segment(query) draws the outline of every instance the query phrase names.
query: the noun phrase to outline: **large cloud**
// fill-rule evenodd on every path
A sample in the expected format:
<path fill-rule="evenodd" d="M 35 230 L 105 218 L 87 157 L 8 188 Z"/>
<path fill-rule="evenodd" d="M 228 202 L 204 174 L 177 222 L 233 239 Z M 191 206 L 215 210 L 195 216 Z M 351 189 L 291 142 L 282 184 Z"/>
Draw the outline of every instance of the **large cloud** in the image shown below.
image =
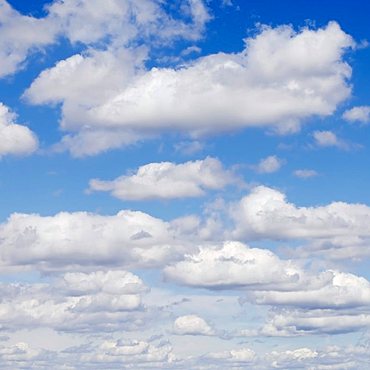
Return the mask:
<path fill-rule="evenodd" d="M 169 162 L 152 163 L 139 167 L 137 171 L 133 174 L 128 174 L 111 181 L 104 181 L 95 179 L 90 181 L 90 190 L 97 191 L 110 191 L 112 195 L 120 199 L 127 200 L 166 199 L 189 197 L 196 197 L 204 195 L 206 190 L 212 190 L 221 189 L 227 185 L 237 180 L 232 172 L 224 169 L 221 162 L 215 158 L 207 157 L 206 159 L 177 164 Z"/>
<path fill-rule="evenodd" d="M 100 42 L 100 45 L 126 45 L 134 39 L 141 41 L 150 39 L 154 45 L 160 41 L 168 43 L 178 39 L 197 40 L 202 36 L 205 25 L 211 18 L 205 5 L 202 0 L 183 0 L 180 5 L 184 15 L 176 19 L 170 16 L 159 1 L 153 0 L 143 0 L 139 2 L 128 0 L 106 0 L 103 5 L 98 1 L 85 0 L 81 1 L 71 0 L 56 0 L 46 6 L 45 11 L 46 15 L 42 18 L 22 15 L 12 8 L 5 0 L 0 0 L 0 78 L 10 74 L 14 73 L 22 67 L 28 55 L 35 50 L 42 50 L 46 46 L 54 43 L 61 37 L 65 37 L 72 43 L 78 43 L 90 46 Z"/>
<path fill-rule="evenodd" d="M 0 135 L 1 139 L 0 146 L 0 157 L 6 155 L 26 155 L 30 154 L 36 150 L 38 146 L 38 140 L 36 136 L 28 127 L 15 123 L 16 115 L 9 110 L 10 109 L 0 102 Z"/>
<path fill-rule="evenodd" d="M 283 132 L 296 130 L 302 120 L 313 115 L 327 116 L 333 113 L 339 103 L 349 96 L 350 90 L 347 80 L 351 74 L 351 68 L 343 61 L 343 52 L 353 44 L 351 37 L 344 33 L 336 23 L 332 21 L 327 27 L 316 30 L 305 29 L 295 33 L 291 27 L 263 28 L 257 36 L 246 40 L 246 48 L 240 53 L 210 55 L 176 69 L 157 68 L 147 71 L 140 68 L 134 74 L 131 81 L 124 81 L 112 96 L 110 84 L 96 82 L 96 89 L 83 76 L 78 79 L 81 99 L 76 99 L 76 60 L 81 68 L 86 65 L 96 69 L 97 74 L 109 75 L 109 67 L 99 62 L 100 55 L 92 53 L 82 56 L 74 56 L 41 73 L 25 93 L 30 102 L 41 104 L 57 101 L 62 103 L 62 128 L 70 133 L 63 145 L 70 148 L 75 155 L 86 155 L 119 146 L 117 136 L 127 138 L 128 134 L 141 137 L 175 130 L 197 136 L 206 133 L 212 133 L 250 126 L 270 126 Z M 85 147 L 75 152 L 75 142 L 84 143 L 84 137 L 93 134 L 98 131 L 105 139 L 105 146 L 98 148 Z M 96 100 L 95 89 L 101 90 L 101 100 Z M 130 70 L 131 66 L 123 64 L 121 68 Z M 55 94 L 62 87 L 63 95 Z M 122 144 L 129 142 L 122 139 Z M 60 75 L 64 78 L 54 78 Z"/>
<path fill-rule="evenodd" d="M 0 260 L 3 265 L 12 266 L 38 266 L 43 269 L 73 268 L 77 266 L 82 266 L 86 267 L 96 265 L 104 266 L 148 267 L 159 266 L 168 261 L 179 258 L 184 252 L 186 243 L 176 239 L 175 233 L 170 224 L 141 212 L 127 211 L 122 211 L 112 216 L 104 216 L 82 212 L 70 213 L 64 212 L 54 216 L 44 217 L 34 214 L 14 214 L 4 223 L 0 225 L 0 243 L 1 247 Z"/>
<path fill-rule="evenodd" d="M 62 331 L 85 332 L 94 332 L 116 330 L 123 328 L 129 329 L 137 327 L 142 320 L 139 316 L 144 316 L 143 308 L 141 302 L 141 295 L 148 291 L 140 278 L 126 271 L 111 271 L 107 270 L 88 273 L 67 273 L 62 277 L 50 283 L 26 284 L 1 284 L 2 298 L 0 305 L 0 323 L 2 330 L 9 330 L 39 327 L 47 327 Z"/>
<path fill-rule="evenodd" d="M 240 202 L 232 208 L 231 214 L 236 224 L 234 236 L 250 239 L 310 239 L 315 238 L 320 239 L 327 238 L 357 236 L 370 237 L 370 207 L 363 204 L 351 204 L 343 202 L 334 202 L 324 206 L 310 207 L 299 207 L 287 201 L 285 194 L 277 190 L 263 186 L 258 186 L 252 190 L 250 194 L 242 198 Z"/>

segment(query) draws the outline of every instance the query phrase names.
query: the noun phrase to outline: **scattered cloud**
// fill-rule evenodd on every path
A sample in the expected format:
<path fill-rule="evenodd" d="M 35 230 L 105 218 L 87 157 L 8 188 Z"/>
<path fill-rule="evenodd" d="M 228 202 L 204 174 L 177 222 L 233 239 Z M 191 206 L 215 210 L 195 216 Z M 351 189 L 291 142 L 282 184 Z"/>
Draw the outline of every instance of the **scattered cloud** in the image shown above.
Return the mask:
<path fill-rule="evenodd" d="M 357 106 L 359 107 L 354 107 L 350 109 L 345 111 L 342 117 L 347 121 L 350 122 L 359 122 L 363 124 L 365 124 L 370 123 L 370 106 Z"/>
<path fill-rule="evenodd" d="M 237 178 L 231 171 L 224 169 L 220 161 L 214 158 L 208 157 L 203 160 L 191 161 L 180 164 L 175 164 L 170 162 L 152 163 L 139 167 L 135 173 L 121 176 L 114 180 L 110 181 L 104 181 L 96 179 L 90 180 L 89 187 L 89 191 L 109 191 L 114 196 L 123 200 L 169 199 L 191 197 L 197 197 L 205 195 L 205 190 L 218 190 L 224 188 L 227 184 L 237 183 Z"/>
<path fill-rule="evenodd" d="M 186 315 L 177 318 L 174 323 L 173 330 L 175 334 L 180 335 L 200 335 L 211 336 L 216 334 L 216 331 L 202 318 L 196 315 Z"/>
<path fill-rule="evenodd" d="M 28 155 L 32 153 L 37 150 L 38 146 L 38 140 L 35 134 L 26 126 L 20 125 L 15 122 L 16 116 L 8 107 L 1 103 L 0 104 L 0 134 L 1 138 L 0 147 L 0 158 L 5 155 Z"/>
<path fill-rule="evenodd" d="M 273 156 L 269 156 L 261 160 L 257 166 L 255 167 L 257 172 L 263 174 L 277 172 L 281 167 L 284 163 L 284 161 L 276 156 L 274 154 Z"/>
<path fill-rule="evenodd" d="M 296 170 L 293 172 L 294 176 L 295 176 L 299 178 L 306 179 L 318 176 L 318 174 L 315 170 L 305 169 L 298 169 L 300 170 Z"/>

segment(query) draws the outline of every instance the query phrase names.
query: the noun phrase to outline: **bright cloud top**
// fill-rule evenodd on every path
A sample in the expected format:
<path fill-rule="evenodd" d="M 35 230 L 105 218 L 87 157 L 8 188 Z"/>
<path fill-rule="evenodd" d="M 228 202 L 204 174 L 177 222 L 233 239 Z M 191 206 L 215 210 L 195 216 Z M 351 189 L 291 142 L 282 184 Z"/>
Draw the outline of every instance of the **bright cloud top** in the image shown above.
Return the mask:
<path fill-rule="evenodd" d="M 35 134 L 28 128 L 24 126 L 20 125 L 15 122 L 16 115 L 9 110 L 10 109 L 0 102 L 0 135 L 1 139 L 0 144 L 0 157 L 6 155 L 27 155 L 33 153 L 37 149 L 38 145 L 38 140 Z"/>
<path fill-rule="evenodd" d="M 147 72 L 140 63 L 133 66 L 133 59 L 122 58 L 116 49 L 73 56 L 42 72 L 25 93 L 28 100 L 35 104 L 62 103 L 62 128 L 70 133 L 65 138 L 62 144 L 78 156 L 93 154 L 134 141 L 141 137 L 175 130 L 196 136 L 251 126 L 272 127 L 282 132 L 297 130 L 302 120 L 313 115 L 327 116 L 334 112 L 338 104 L 348 97 L 351 91 L 348 81 L 351 75 L 351 69 L 342 56 L 348 48 L 354 45 L 352 38 L 341 30 L 337 23 L 331 22 L 324 28 L 316 30 L 304 29 L 298 32 L 287 26 L 273 28 L 265 27 L 253 38 L 246 39 L 246 49 L 237 54 L 218 53 L 201 58 L 176 69 L 166 68 L 153 68 Z M 91 147 L 94 143 L 87 139 L 97 131 L 101 138 L 96 147 Z M 86 67 L 90 69 L 90 75 L 95 76 L 93 81 L 86 79 L 84 73 L 80 74 Z M 107 57 L 113 64 L 120 65 L 120 72 L 105 63 Z M 139 51 L 127 49 L 125 53 L 137 55 Z"/>
<path fill-rule="evenodd" d="M 216 190 L 224 188 L 227 185 L 236 182 L 236 177 L 232 172 L 224 169 L 220 161 L 214 158 L 208 157 L 203 160 L 191 161 L 180 164 L 175 164 L 170 162 L 152 163 L 139 167 L 137 171 L 131 175 L 124 175 L 112 181 L 104 181 L 95 179 L 90 181 L 90 186 L 89 190 L 98 191 L 109 191 L 114 196 L 123 200 L 169 199 L 191 197 L 198 197 L 204 195 L 206 190 Z"/>

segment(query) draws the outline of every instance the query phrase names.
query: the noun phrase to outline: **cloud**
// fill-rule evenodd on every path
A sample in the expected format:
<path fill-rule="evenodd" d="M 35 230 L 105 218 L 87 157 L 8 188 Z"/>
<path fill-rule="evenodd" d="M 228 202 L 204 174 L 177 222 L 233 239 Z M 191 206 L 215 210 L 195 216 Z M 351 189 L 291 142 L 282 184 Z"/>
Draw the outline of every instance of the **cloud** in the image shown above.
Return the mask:
<path fill-rule="evenodd" d="M 180 335 L 199 335 L 212 336 L 216 334 L 216 331 L 202 318 L 196 315 L 186 315 L 177 318 L 174 323 L 173 330 L 175 334 Z"/>
<path fill-rule="evenodd" d="M 246 49 L 237 54 L 220 53 L 200 58 L 174 69 L 155 67 L 146 71 L 140 62 L 134 66 L 125 64 L 129 77 L 125 80 L 118 75 L 115 81 L 116 70 L 100 62 L 100 52 L 72 57 L 41 73 L 24 94 L 32 104 L 46 104 L 56 101 L 62 103 L 62 128 L 69 133 L 65 147 L 77 137 L 82 144 L 95 145 L 90 140 L 87 144 L 82 138 L 95 132 L 105 133 L 114 132 L 119 136 L 135 135 L 144 138 L 153 135 L 176 131 L 195 137 L 254 126 L 274 128 L 281 132 L 297 130 L 304 119 L 313 115 L 326 116 L 334 112 L 338 104 L 350 95 L 350 87 L 347 82 L 351 74 L 351 68 L 342 58 L 345 51 L 354 44 L 350 36 L 344 33 L 334 21 L 324 28 L 316 30 L 304 29 L 298 32 L 287 26 L 273 28 L 265 27 L 253 38 L 246 39 Z M 114 80 L 114 84 L 96 81 L 97 89 L 92 88 L 92 84 L 70 67 L 76 59 L 80 67 L 91 66 L 90 74 L 96 76 L 105 75 L 107 81 Z M 105 147 L 81 148 L 79 153 L 73 155 L 90 155 L 119 145 L 112 135 L 107 137 Z M 115 48 L 104 51 L 111 54 L 112 59 L 118 58 Z M 58 81 L 52 76 L 64 76 Z M 76 95 L 76 85 L 80 93 Z M 99 99 L 95 96 L 99 89 Z M 61 89 L 63 94 L 57 93 Z"/>
<path fill-rule="evenodd" d="M 354 107 L 344 112 L 342 118 L 349 122 L 359 122 L 365 124 L 370 123 L 370 106 L 357 106 L 359 107 Z"/>
<path fill-rule="evenodd" d="M 19 69 L 22 68 L 27 57 L 30 53 L 40 49 L 54 42 L 58 28 L 50 19 L 39 19 L 29 16 L 22 15 L 12 8 L 5 0 L 0 0 L 0 78 L 13 74 Z"/>
<path fill-rule="evenodd" d="M 177 240 L 175 230 L 171 228 L 170 224 L 141 212 L 127 211 L 121 211 L 115 215 L 107 216 L 83 212 L 69 213 L 65 212 L 45 217 L 35 214 L 12 214 L 5 223 L 0 225 L 0 263 L 4 266 L 33 267 L 38 266 L 39 269 L 65 270 L 91 266 L 117 266 L 130 268 L 137 267 L 150 267 L 159 266 L 168 261 L 179 258 L 187 247 L 192 249 L 190 240 Z"/>
<path fill-rule="evenodd" d="M 169 199 L 204 196 L 206 190 L 216 190 L 224 188 L 227 185 L 236 182 L 236 178 L 232 172 L 224 169 L 220 161 L 214 158 L 208 157 L 203 160 L 191 161 L 179 164 L 175 164 L 170 162 L 152 163 L 139 167 L 135 173 L 121 176 L 111 181 L 104 181 L 96 179 L 90 180 L 89 185 L 89 191 L 109 191 L 114 196 L 123 200 Z"/>
<path fill-rule="evenodd" d="M 342 149 L 349 149 L 349 144 L 343 140 L 339 138 L 338 138 L 336 134 L 330 131 L 316 131 L 313 133 L 313 137 L 316 145 L 320 147 L 336 147 Z"/>
<path fill-rule="evenodd" d="M 48 327 L 59 331 L 76 332 L 85 332 L 114 331 L 124 327 L 128 330 L 139 326 L 145 315 L 145 311 L 141 303 L 141 295 L 146 293 L 148 289 L 139 277 L 129 272 L 104 270 L 87 273 L 69 273 L 48 283 L 27 284 L 15 283 L 1 285 L 2 295 L 2 301 L 0 305 L 0 324 L 3 330 L 10 330 L 40 327 Z"/>
<path fill-rule="evenodd" d="M 251 248 L 239 242 L 225 242 L 221 248 L 207 247 L 200 248 L 200 252 L 192 255 L 185 255 L 185 259 L 170 266 L 165 267 L 164 272 L 166 279 L 190 286 L 212 289 L 251 289 L 255 288 L 266 289 L 279 286 L 278 290 L 291 285 L 296 285 L 300 283 L 300 270 L 289 261 L 280 260 L 275 254 L 270 251 L 265 249 Z"/>
<path fill-rule="evenodd" d="M 312 207 L 300 207 L 288 202 L 285 195 L 277 190 L 263 186 L 258 186 L 231 208 L 231 216 L 235 222 L 234 237 L 249 239 L 286 239 L 328 239 L 352 237 L 370 237 L 370 207 L 363 204 L 353 204 L 342 202 L 333 202 L 327 205 Z"/>
<path fill-rule="evenodd" d="M 298 169 L 300 170 L 296 170 L 293 172 L 294 176 L 298 177 L 299 178 L 305 179 L 315 177 L 319 174 L 314 170 L 306 169 Z"/>
<path fill-rule="evenodd" d="M 1 103 L 0 104 L 0 134 L 1 138 L 0 147 L 0 158 L 5 155 L 28 155 L 32 153 L 37 150 L 38 144 L 38 140 L 36 136 L 30 129 L 25 126 L 15 123 L 16 116 L 8 107 Z"/>
<path fill-rule="evenodd" d="M 12 8 L 5 0 L 1 0 L 0 5 L 1 15 L 0 40 L 0 78 L 16 72 L 23 67 L 26 59 L 32 52 L 43 50 L 46 46 L 56 43 L 60 37 L 65 37 L 73 44 L 78 43 L 89 46 L 93 46 L 100 42 L 100 45 L 126 45 L 135 39 L 139 41 L 146 39 L 156 40 L 156 42 L 169 43 L 179 39 L 184 39 L 194 41 L 202 37 L 206 23 L 212 18 L 202 0 L 183 0 L 180 5 L 184 16 L 176 19 L 171 17 L 157 1 L 151 0 L 144 0 L 137 2 L 130 0 L 106 0 L 103 7 L 100 2 L 83 0 L 78 2 L 73 0 L 55 1 L 45 7 L 46 15 L 42 18 L 22 15 Z"/>
<path fill-rule="evenodd" d="M 272 155 L 274 156 L 269 156 L 261 160 L 257 166 L 256 167 L 256 171 L 263 174 L 276 172 L 280 169 L 284 162 L 284 161 L 277 157 L 278 156 Z"/>

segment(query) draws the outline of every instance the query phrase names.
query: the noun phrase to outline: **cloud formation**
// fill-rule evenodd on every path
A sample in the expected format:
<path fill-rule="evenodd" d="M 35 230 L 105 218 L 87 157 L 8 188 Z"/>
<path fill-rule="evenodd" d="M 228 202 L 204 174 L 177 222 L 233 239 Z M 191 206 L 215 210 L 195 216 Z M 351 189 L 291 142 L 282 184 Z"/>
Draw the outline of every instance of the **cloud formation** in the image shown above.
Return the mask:
<path fill-rule="evenodd" d="M 0 146 L 0 158 L 5 155 L 28 155 L 34 152 L 38 147 L 38 140 L 35 134 L 26 126 L 20 125 L 15 122 L 16 116 L 8 107 L 1 103 L 0 104 L 0 135 L 1 139 Z"/>
<path fill-rule="evenodd" d="M 89 191 L 108 191 L 114 196 L 123 200 L 169 199 L 192 197 L 198 197 L 204 195 L 206 190 L 218 190 L 224 188 L 226 185 L 237 182 L 235 175 L 230 171 L 224 169 L 221 162 L 214 158 L 208 157 L 203 160 L 191 161 L 179 164 L 168 162 L 152 163 L 139 167 L 135 173 L 121 176 L 111 181 L 105 181 L 94 179 L 89 182 Z"/>
<path fill-rule="evenodd" d="M 156 134 L 177 131 L 196 137 L 201 135 L 227 131 L 254 126 L 273 128 L 283 133 L 297 130 L 304 119 L 313 115 L 326 116 L 334 112 L 338 104 L 349 96 L 350 90 L 348 83 L 352 70 L 343 59 L 344 52 L 354 44 L 350 36 L 344 33 L 336 22 L 331 22 L 324 28 L 316 30 L 304 29 L 296 33 L 289 25 L 275 28 L 264 27 L 254 38 L 246 39 L 246 49 L 237 54 L 220 53 L 203 57 L 175 69 L 155 67 L 150 70 L 143 68 L 140 58 L 134 63 L 138 50 L 126 49 L 123 53 L 135 55 L 131 58 L 121 59 L 117 48 L 104 51 L 106 58 L 117 61 L 111 63 L 125 67 L 117 75 L 110 65 L 101 62 L 101 52 L 89 52 L 84 55 L 76 55 L 41 73 L 24 94 L 32 104 L 62 103 L 62 118 L 61 127 L 68 132 L 62 144 L 76 156 L 89 155 L 131 142 Z M 90 74 L 100 79 L 98 96 L 93 87 L 97 81 L 86 81 L 84 73 L 80 76 L 76 70 L 90 67 Z M 85 138 L 98 133 L 101 138 L 96 147 L 86 147 L 95 143 Z"/>

